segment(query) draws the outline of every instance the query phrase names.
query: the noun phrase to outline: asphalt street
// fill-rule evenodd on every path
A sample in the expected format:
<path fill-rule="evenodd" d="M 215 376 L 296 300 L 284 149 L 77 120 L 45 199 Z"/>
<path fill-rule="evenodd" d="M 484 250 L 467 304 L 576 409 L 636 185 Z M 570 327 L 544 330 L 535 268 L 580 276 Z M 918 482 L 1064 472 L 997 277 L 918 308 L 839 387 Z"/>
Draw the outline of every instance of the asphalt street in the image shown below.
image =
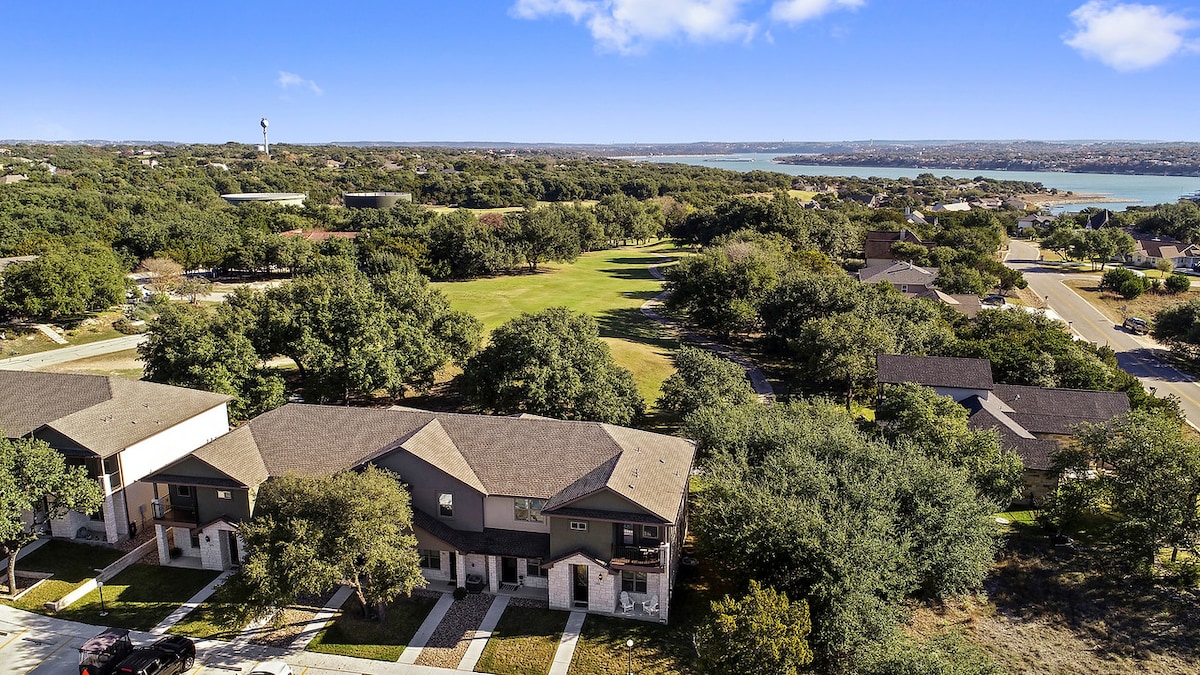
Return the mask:
<path fill-rule="evenodd" d="M 0 370 L 33 370 L 48 366 L 135 348 L 145 340 L 147 336 L 143 334 L 115 338 L 76 346 L 64 347 L 0 360 Z"/>
<path fill-rule="evenodd" d="M 1184 414 L 1193 426 L 1200 425 L 1200 386 L 1192 378 L 1161 361 L 1157 355 L 1166 350 L 1148 336 L 1139 336 L 1125 331 L 1062 282 L 1068 278 L 1081 278 L 1078 274 L 1063 274 L 1054 267 L 1044 265 L 1038 261 L 1039 249 L 1026 243 L 1014 240 L 1010 244 L 1010 252 L 1006 264 L 1022 271 L 1031 289 L 1047 301 L 1048 306 L 1069 323 L 1072 330 L 1079 336 L 1101 346 L 1107 345 L 1114 350 L 1119 364 L 1128 372 L 1137 377 L 1158 396 L 1174 395 L 1179 400 Z"/>

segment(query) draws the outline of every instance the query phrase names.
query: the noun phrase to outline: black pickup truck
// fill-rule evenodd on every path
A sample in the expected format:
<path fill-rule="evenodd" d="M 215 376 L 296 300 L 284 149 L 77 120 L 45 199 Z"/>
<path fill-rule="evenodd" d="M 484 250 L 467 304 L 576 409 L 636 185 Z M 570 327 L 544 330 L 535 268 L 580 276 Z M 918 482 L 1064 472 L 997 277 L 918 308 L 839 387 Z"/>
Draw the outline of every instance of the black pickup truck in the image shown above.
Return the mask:
<path fill-rule="evenodd" d="M 150 646 L 137 648 L 118 664 L 114 672 L 117 675 L 179 675 L 189 672 L 194 664 L 196 651 L 192 640 L 181 636 L 172 636 L 158 640 Z"/>

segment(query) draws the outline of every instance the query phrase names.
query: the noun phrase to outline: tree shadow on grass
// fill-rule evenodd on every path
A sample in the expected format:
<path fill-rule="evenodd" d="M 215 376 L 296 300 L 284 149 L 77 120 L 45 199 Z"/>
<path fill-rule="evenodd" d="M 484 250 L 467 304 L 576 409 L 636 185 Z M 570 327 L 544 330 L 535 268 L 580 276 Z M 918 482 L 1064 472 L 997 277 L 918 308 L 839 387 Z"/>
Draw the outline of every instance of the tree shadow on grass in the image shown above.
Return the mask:
<path fill-rule="evenodd" d="M 676 336 L 666 328 L 643 315 L 638 308 L 608 309 L 595 317 L 599 327 L 600 337 L 615 338 L 648 345 L 661 349 L 672 351 L 678 349 L 679 342 Z"/>
<path fill-rule="evenodd" d="M 601 272 L 613 278 L 627 280 L 641 280 L 645 281 L 656 280 L 647 268 L 643 267 L 631 267 L 629 268 L 609 268 L 598 270 Z"/>

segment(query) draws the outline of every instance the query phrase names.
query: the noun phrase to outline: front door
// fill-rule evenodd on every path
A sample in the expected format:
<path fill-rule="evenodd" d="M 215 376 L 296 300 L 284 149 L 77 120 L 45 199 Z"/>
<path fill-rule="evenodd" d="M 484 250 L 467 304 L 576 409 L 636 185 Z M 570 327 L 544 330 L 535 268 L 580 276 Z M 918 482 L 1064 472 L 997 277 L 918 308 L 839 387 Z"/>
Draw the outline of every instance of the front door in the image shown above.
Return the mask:
<path fill-rule="evenodd" d="M 575 605 L 581 605 L 586 606 L 588 603 L 588 590 L 589 574 L 587 565 L 573 565 L 573 601 Z"/>
<path fill-rule="evenodd" d="M 240 567 L 241 563 L 238 547 L 238 540 L 236 534 L 231 531 L 226 531 L 228 538 L 228 546 L 230 554 L 230 562 L 232 567 Z"/>
<path fill-rule="evenodd" d="M 451 581 L 456 581 L 458 577 L 457 572 L 457 557 L 455 552 L 451 551 L 449 554 L 449 577 Z"/>
<path fill-rule="evenodd" d="M 517 559 L 513 557 L 501 557 L 501 582 L 504 583 L 516 584 L 518 581 L 518 570 Z"/>

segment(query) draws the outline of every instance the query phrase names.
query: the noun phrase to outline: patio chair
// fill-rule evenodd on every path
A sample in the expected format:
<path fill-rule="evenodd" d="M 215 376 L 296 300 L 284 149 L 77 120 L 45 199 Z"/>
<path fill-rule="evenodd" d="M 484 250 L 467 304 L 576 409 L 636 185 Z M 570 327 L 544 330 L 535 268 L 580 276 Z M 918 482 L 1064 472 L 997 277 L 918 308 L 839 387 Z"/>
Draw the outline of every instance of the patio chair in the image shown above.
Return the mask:
<path fill-rule="evenodd" d="M 659 600 L 658 595 L 654 594 L 649 597 L 649 599 L 641 603 L 644 613 L 656 615 L 659 611 Z"/>
<path fill-rule="evenodd" d="M 624 614 L 630 614 L 635 607 L 635 604 L 626 591 L 622 591 L 619 597 L 623 615 Z"/>

